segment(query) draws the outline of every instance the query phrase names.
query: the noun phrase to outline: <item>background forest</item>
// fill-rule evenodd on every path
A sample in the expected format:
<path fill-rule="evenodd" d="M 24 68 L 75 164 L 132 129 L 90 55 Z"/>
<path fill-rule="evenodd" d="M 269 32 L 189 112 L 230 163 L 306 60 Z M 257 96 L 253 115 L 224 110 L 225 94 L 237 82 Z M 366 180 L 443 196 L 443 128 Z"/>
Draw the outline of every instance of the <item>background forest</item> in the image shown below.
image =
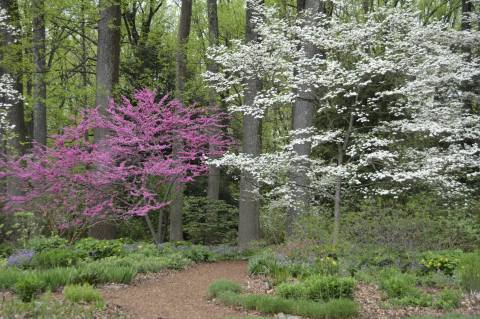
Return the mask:
<path fill-rule="evenodd" d="M 3 307 L 5 317 L 22 312 L 48 317 L 48 310 L 30 309 L 32 297 L 65 286 L 64 296 L 95 293 L 93 285 L 131 282 L 136 274 L 183 268 L 197 261 L 249 258 L 249 275 L 264 278 L 276 296 L 253 302 L 233 282 L 219 281 L 210 285 L 209 296 L 225 304 L 272 314 L 283 312 L 314 318 L 376 317 L 357 308 L 354 292 L 376 283 L 389 306 L 440 309 L 435 315 L 457 308 L 466 314 L 478 314 L 480 301 L 470 296 L 480 289 L 479 255 L 480 235 L 480 4 L 474 0 L 377 1 L 343 0 L 326 1 L 160 0 L 0 0 L 0 257 L 0 288 L 21 298 Z M 99 295 L 89 315 L 122 316 L 106 310 Z M 80 310 L 58 307 L 60 317 Z M 402 318 L 387 311 L 377 318 Z M 290 300 L 306 301 L 295 306 Z"/>

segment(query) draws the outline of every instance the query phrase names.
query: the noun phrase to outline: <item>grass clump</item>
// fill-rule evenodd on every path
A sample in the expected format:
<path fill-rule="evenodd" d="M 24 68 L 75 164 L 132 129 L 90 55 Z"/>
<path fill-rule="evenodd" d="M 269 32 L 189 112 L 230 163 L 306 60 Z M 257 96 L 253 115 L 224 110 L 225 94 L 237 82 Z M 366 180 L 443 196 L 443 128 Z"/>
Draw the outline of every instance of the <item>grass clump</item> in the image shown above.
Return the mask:
<path fill-rule="evenodd" d="M 75 266 L 80 259 L 78 253 L 71 249 L 67 248 L 56 248 L 54 249 L 46 250 L 39 253 L 35 254 L 32 261 L 32 266 L 36 268 L 44 268 Z"/>
<path fill-rule="evenodd" d="M 332 319 L 337 318 L 348 318 L 356 315 L 358 311 L 358 307 L 352 300 L 344 299 L 333 300 L 326 302 L 317 302 L 301 299 L 297 300 L 287 299 L 277 296 L 248 294 L 246 295 L 239 294 L 236 287 L 227 281 L 219 284 L 216 282 L 209 287 L 209 295 L 215 295 L 217 299 L 225 305 L 234 306 L 240 306 L 248 310 L 255 310 L 267 314 L 284 313 L 317 319 L 321 319 L 328 318 Z"/>
<path fill-rule="evenodd" d="M 304 299 L 318 301 L 325 301 L 333 299 L 346 298 L 353 298 L 353 294 L 356 282 L 353 278 L 348 277 L 326 276 L 320 276 L 311 276 L 304 281 L 296 284 L 284 283 L 278 286 L 277 293 L 281 297 L 289 299 Z"/>
<path fill-rule="evenodd" d="M 0 268 L 0 289 L 3 290 L 12 289 L 15 285 L 18 280 L 24 276 L 24 272 L 18 269 L 18 268 L 9 267 L 7 268 Z"/>
<path fill-rule="evenodd" d="M 41 280 L 45 282 L 46 288 L 48 290 L 54 290 L 71 283 L 75 280 L 77 273 L 76 269 L 71 267 L 58 267 L 60 268 L 55 268 L 44 270 L 38 271 L 37 274 Z"/>
<path fill-rule="evenodd" d="M 457 272 L 461 287 L 464 291 L 469 292 L 480 292 L 480 251 L 475 253 L 466 254 L 461 258 L 459 267 L 457 268 Z"/>
<path fill-rule="evenodd" d="M 208 294 L 210 298 L 214 298 L 218 297 L 221 293 L 228 292 L 237 293 L 241 292 L 241 288 L 240 285 L 234 282 L 224 279 L 220 279 L 215 281 L 208 287 Z"/>
<path fill-rule="evenodd" d="M 83 302 L 87 303 L 94 304 L 98 307 L 103 307 L 105 303 L 103 298 L 99 291 L 94 288 L 88 284 L 81 285 L 69 285 L 64 287 L 63 293 L 66 300 L 76 303 Z"/>

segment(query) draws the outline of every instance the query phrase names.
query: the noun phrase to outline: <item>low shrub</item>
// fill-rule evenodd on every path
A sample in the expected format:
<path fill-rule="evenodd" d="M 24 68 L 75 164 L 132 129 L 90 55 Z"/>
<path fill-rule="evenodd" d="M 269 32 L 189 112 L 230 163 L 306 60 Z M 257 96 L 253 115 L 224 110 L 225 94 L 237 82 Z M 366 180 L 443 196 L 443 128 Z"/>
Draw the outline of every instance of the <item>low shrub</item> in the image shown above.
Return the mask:
<path fill-rule="evenodd" d="M 14 289 L 16 293 L 22 301 L 26 302 L 30 302 L 35 296 L 39 294 L 45 290 L 46 286 L 45 282 L 35 273 L 29 273 L 18 279 L 16 283 Z"/>
<path fill-rule="evenodd" d="M 410 306 L 423 307 L 427 307 L 431 306 L 433 301 L 433 297 L 430 295 L 425 293 L 421 293 L 419 290 L 416 291 L 402 297 L 389 299 L 389 303 L 393 305 L 400 306 Z"/>
<path fill-rule="evenodd" d="M 126 254 L 125 244 L 125 240 L 120 239 L 116 240 L 100 240 L 94 239 L 89 237 L 82 239 L 75 243 L 74 248 L 79 252 L 81 256 L 86 257 L 90 257 L 95 260 L 96 260 L 112 256 L 122 256 Z"/>
<path fill-rule="evenodd" d="M 440 272 L 433 272 L 422 276 L 418 276 L 417 279 L 417 283 L 422 286 L 440 288 L 451 287 L 455 285 L 455 279 L 451 276 L 444 274 L 446 273 Z"/>
<path fill-rule="evenodd" d="M 76 303 L 83 302 L 95 304 L 99 307 L 103 307 L 105 303 L 103 297 L 100 292 L 87 283 L 82 285 L 70 285 L 65 287 L 63 291 L 66 300 Z"/>
<path fill-rule="evenodd" d="M 53 249 L 42 251 L 38 253 L 33 257 L 32 262 L 32 267 L 45 268 L 60 267 L 64 267 L 73 266 L 77 264 L 80 259 L 79 254 L 75 251 L 71 249 L 67 248 L 53 248 Z"/>
<path fill-rule="evenodd" d="M 384 270 L 380 275 L 380 287 L 386 294 L 388 298 L 401 298 L 405 297 L 409 295 L 414 295 L 418 294 L 418 290 L 415 288 L 416 280 L 415 276 L 408 274 L 402 273 L 397 270 L 392 268 Z"/>
<path fill-rule="evenodd" d="M 442 272 L 448 275 L 453 275 L 453 274 L 459 263 L 460 257 L 463 251 L 457 250 L 452 251 L 440 251 L 430 252 L 426 253 L 420 261 L 421 266 L 425 272 Z"/>
<path fill-rule="evenodd" d="M 203 246 L 199 246 L 195 245 L 190 247 L 189 248 L 182 251 L 182 255 L 196 263 L 201 262 L 211 262 L 216 260 L 217 258 L 216 254 L 213 253 Z"/>
<path fill-rule="evenodd" d="M 12 289 L 15 285 L 18 280 L 24 276 L 24 272 L 16 268 L 12 268 L 8 267 L 10 268 L 0 268 L 0 288 L 1 290 Z"/>
<path fill-rule="evenodd" d="M 312 276 L 305 280 L 304 284 L 306 288 L 307 294 L 307 299 L 315 300 L 319 301 L 322 300 L 326 300 L 344 298 L 353 298 L 353 294 L 354 290 L 356 284 L 354 279 L 349 277 L 323 276 Z"/>
<path fill-rule="evenodd" d="M 110 264 L 103 262 L 95 262 L 91 263 L 85 264 L 78 268 L 72 283 L 76 284 L 87 283 L 91 284 L 110 283 L 121 283 L 126 284 L 130 283 L 133 279 L 137 272 L 135 267 L 126 265 L 125 266 L 121 266 L 117 264 Z"/>
<path fill-rule="evenodd" d="M 480 252 L 473 253 L 467 254 L 461 258 L 457 271 L 460 284 L 463 289 L 468 292 L 476 292 L 480 291 Z"/>
<path fill-rule="evenodd" d="M 42 252 L 47 250 L 61 248 L 65 248 L 68 244 L 67 240 L 62 238 L 58 236 L 52 236 L 50 237 L 38 237 L 30 239 L 26 245 L 26 247 L 34 250 L 38 252 Z"/>
<path fill-rule="evenodd" d="M 433 306 L 440 309 L 446 310 L 450 310 L 459 307 L 462 297 L 462 295 L 460 291 L 449 289 L 444 289 L 437 297 L 437 299 L 433 302 Z"/>
<path fill-rule="evenodd" d="M 355 286 L 355 279 L 348 277 L 324 276 L 315 275 L 308 278 L 304 281 L 299 283 L 293 284 L 286 283 L 282 284 L 277 287 L 277 294 L 283 298 L 292 299 L 304 299 L 318 301 L 325 301 L 333 299 L 346 298 L 353 298 L 353 294 Z"/>
<path fill-rule="evenodd" d="M 304 300 L 291 300 L 269 295 L 242 295 L 229 291 L 224 291 L 218 295 L 218 300 L 227 305 L 240 306 L 248 310 L 255 310 L 267 314 L 284 313 L 317 319 L 322 319 L 347 318 L 355 316 L 358 312 L 358 306 L 351 300 L 342 299 L 332 300 L 325 303 L 321 303 Z"/>
<path fill-rule="evenodd" d="M 269 251 L 264 251 L 262 254 L 256 255 L 249 259 L 248 272 L 254 275 L 267 275 L 271 274 L 272 270 L 278 267 L 278 265 L 275 254 Z"/>
<path fill-rule="evenodd" d="M 241 289 L 240 285 L 236 283 L 229 280 L 223 279 L 219 279 L 210 284 L 208 288 L 208 296 L 211 298 L 215 298 L 220 294 L 224 292 L 229 292 L 238 293 L 242 290 Z"/>

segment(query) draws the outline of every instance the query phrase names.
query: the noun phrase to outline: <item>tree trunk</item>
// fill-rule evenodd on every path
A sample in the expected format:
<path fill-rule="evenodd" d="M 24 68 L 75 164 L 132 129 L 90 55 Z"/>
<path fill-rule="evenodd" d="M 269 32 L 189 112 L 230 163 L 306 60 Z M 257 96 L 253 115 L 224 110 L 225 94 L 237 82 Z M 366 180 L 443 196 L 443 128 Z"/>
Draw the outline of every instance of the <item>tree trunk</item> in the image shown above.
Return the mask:
<path fill-rule="evenodd" d="M 120 51 L 120 35 L 121 19 L 120 0 L 101 0 L 99 4 L 100 10 L 100 19 L 98 25 L 98 38 L 97 55 L 96 78 L 96 104 L 102 114 L 106 114 L 106 108 L 110 100 L 113 96 L 113 88 L 118 83 L 119 75 Z M 99 239 L 111 239 L 116 237 L 116 229 L 115 225 L 108 221 L 104 221 L 95 225 L 89 229 L 89 236 Z M 104 129 L 95 129 L 94 134 L 95 143 L 100 143 L 108 135 L 108 130 Z M 101 147 L 108 147 L 104 145 Z"/>
<path fill-rule="evenodd" d="M 209 39 L 209 45 L 214 46 L 218 44 L 219 32 L 218 22 L 217 5 L 217 0 L 207 0 L 207 13 L 208 17 Z M 207 194 L 207 198 L 211 200 L 219 200 L 220 182 L 220 169 L 212 165 L 209 169 L 208 179 Z M 212 111 L 216 106 L 216 95 L 215 90 L 211 89 L 209 93 L 209 106 Z M 216 65 L 213 61 L 208 61 L 207 70 L 211 72 L 216 73 L 218 69 Z"/>
<path fill-rule="evenodd" d="M 177 37 L 176 66 L 176 87 L 177 97 L 180 101 L 185 102 L 184 99 L 185 85 L 187 77 L 187 56 L 186 47 L 190 32 L 192 9 L 192 0 L 182 0 L 178 32 Z M 183 199 L 184 185 L 179 184 L 174 186 L 173 196 L 173 200 L 170 211 L 170 241 L 176 241 L 183 240 Z M 181 145 L 177 145 L 173 150 L 178 149 Z"/>
<path fill-rule="evenodd" d="M 239 218 L 238 245 L 241 250 L 248 248 L 251 242 L 260 239 L 260 224 L 259 220 L 260 212 L 260 203 L 256 195 L 258 188 L 252 176 L 245 172 L 241 172 L 240 189 Z M 261 120 L 250 115 L 243 115 L 243 153 L 252 156 L 258 156 L 261 152 Z M 255 30 L 252 2 L 247 1 L 246 18 L 246 42 L 251 42 L 258 41 L 258 35 Z M 248 79 L 247 88 L 244 93 L 245 105 L 252 105 L 261 86 L 261 81 L 256 78 Z"/>
<path fill-rule="evenodd" d="M 6 144 L 5 153 L 11 153 L 11 155 L 21 155 L 25 153 L 26 133 L 26 128 L 24 116 L 24 104 L 22 100 L 10 100 L 8 96 L 0 96 L 0 105 L 10 105 L 7 115 L 8 123 L 14 125 L 12 134 L 4 135 L 7 139 Z M 23 89 L 22 80 L 20 72 L 17 73 L 15 69 L 11 70 L 12 65 L 3 65 L 4 53 L 11 55 L 7 60 L 14 62 L 14 67 L 18 67 L 22 62 L 22 48 L 17 44 L 20 37 L 19 34 L 12 33 L 5 29 L 1 29 L 0 42 L 3 49 L 0 52 L 0 60 L 2 63 L 0 66 L 0 77 L 7 73 L 14 81 L 14 88 L 19 94 L 23 94 Z M 18 8 L 16 0 L 0 0 L 0 10 L 4 10 L 9 17 L 7 23 L 19 31 L 21 30 L 20 19 Z M 6 192 L 10 195 L 22 195 L 23 188 L 18 179 L 13 178 L 9 178 L 6 184 L 6 188 L 1 189 L 1 193 Z M 13 222 L 10 215 L 6 215 L 5 224 L 9 225 Z M 3 146 L 3 140 L 1 140 Z"/>
<path fill-rule="evenodd" d="M 36 142 L 42 145 L 46 145 L 47 135 L 46 101 L 46 83 L 45 79 L 46 73 L 46 64 L 45 23 L 45 15 L 44 0 L 32 0 L 33 25 L 32 44 L 32 48 L 34 64 L 33 83 L 33 128 L 33 137 Z"/>
<path fill-rule="evenodd" d="M 340 215 L 341 195 L 341 191 L 342 177 L 337 175 L 336 180 L 335 187 L 334 210 L 334 225 L 332 235 L 332 242 L 333 246 L 337 245 L 339 237 L 340 225 Z M 343 148 L 340 144 L 338 147 L 338 151 L 337 164 L 339 167 L 343 165 L 343 158 L 344 152 Z"/>
<path fill-rule="evenodd" d="M 464 30 L 471 30 L 472 24 L 472 17 L 471 13 L 473 12 L 474 7 L 472 1 L 473 0 L 462 0 L 461 3 L 462 7 L 461 8 L 461 15 L 462 13 L 461 20 L 461 29 Z"/>
<path fill-rule="evenodd" d="M 286 223 L 286 233 L 287 237 L 291 237 L 293 233 L 294 227 L 299 215 L 304 211 L 308 209 L 309 201 L 310 203 L 309 184 L 307 174 L 309 167 L 308 163 L 304 161 L 297 161 L 299 162 L 290 176 L 290 182 L 292 186 L 294 205 L 288 208 Z M 299 87 L 298 96 L 294 103 L 292 115 L 292 130 L 297 130 L 306 129 L 312 126 L 315 113 L 315 108 L 314 103 L 315 97 L 311 87 L 305 86 Z M 318 13 L 322 8 L 320 0 L 306 0 L 297 2 L 297 9 L 299 14 L 308 9 Z M 310 156 L 311 150 L 311 143 L 294 144 L 294 151 L 299 156 Z M 314 56 L 316 52 L 315 47 L 309 43 L 303 43 L 302 45 L 305 51 L 306 58 L 310 58 Z M 308 138 L 307 133 L 299 136 L 299 138 Z"/>

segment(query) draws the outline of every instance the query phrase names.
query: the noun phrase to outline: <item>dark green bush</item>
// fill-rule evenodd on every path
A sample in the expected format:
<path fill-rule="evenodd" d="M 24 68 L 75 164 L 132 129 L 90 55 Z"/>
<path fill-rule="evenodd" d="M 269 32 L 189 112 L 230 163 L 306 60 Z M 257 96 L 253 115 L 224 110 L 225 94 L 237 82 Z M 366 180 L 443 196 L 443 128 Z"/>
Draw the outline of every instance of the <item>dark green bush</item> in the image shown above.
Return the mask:
<path fill-rule="evenodd" d="M 22 301 L 26 302 L 30 302 L 34 297 L 44 291 L 46 287 L 46 283 L 35 273 L 28 273 L 17 281 L 15 285 L 15 291 Z"/>
<path fill-rule="evenodd" d="M 187 239 L 196 244 L 208 245 L 226 243 L 234 243 L 236 240 L 238 221 L 238 209 L 234 206 L 228 204 L 221 200 L 210 200 L 204 197 L 185 197 L 184 204 L 184 224 L 183 228 Z"/>
<path fill-rule="evenodd" d="M 210 298 L 215 298 L 220 294 L 224 292 L 230 292 L 237 293 L 241 292 L 241 288 L 239 284 L 236 283 L 226 279 L 219 279 L 210 284 L 208 288 L 208 294 Z"/>
<path fill-rule="evenodd" d="M 189 247 L 189 248 L 182 251 L 182 255 L 196 263 L 201 262 L 211 262 L 216 260 L 217 258 L 216 254 L 213 253 L 203 246 L 199 246 L 195 245 L 196 246 Z"/>
<path fill-rule="evenodd" d="M 45 251 L 41 251 L 34 256 L 32 262 L 33 267 L 43 268 L 62 267 L 75 266 L 80 259 L 80 257 L 78 253 L 70 248 L 53 248 Z"/>
<path fill-rule="evenodd" d="M 75 243 L 74 248 L 78 251 L 81 256 L 86 257 L 90 257 L 95 260 L 96 260 L 112 256 L 122 256 L 126 254 L 125 244 L 125 240 L 120 239 L 118 240 L 99 240 L 91 238 L 84 238 Z"/>

